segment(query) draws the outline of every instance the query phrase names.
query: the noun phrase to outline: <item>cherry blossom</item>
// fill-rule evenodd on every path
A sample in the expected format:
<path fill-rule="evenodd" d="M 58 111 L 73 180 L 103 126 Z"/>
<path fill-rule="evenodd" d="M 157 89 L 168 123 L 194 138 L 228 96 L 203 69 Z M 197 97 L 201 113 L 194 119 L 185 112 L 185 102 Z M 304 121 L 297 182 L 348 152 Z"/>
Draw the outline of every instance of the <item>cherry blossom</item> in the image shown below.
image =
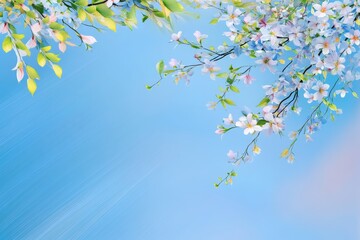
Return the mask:
<path fill-rule="evenodd" d="M 238 127 L 243 128 L 244 128 L 244 134 L 246 135 L 251 134 L 262 131 L 262 127 L 261 127 L 257 125 L 257 120 L 253 118 L 253 114 L 249 113 L 246 117 L 244 116 L 240 117 L 238 121 L 234 124 Z"/>
<path fill-rule="evenodd" d="M 304 123 L 300 125 L 298 129 L 290 129 L 290 144 L 280 155 L 292 163 L 295 158 L 294 150 L 296 141 L 303 136 L 306 141 L 313 139 L 313 135 L 326 123 L 326 119 L 335 119 L 336 115 L 341 114 L 342 110 L 336 106 L 336 96 L 345 97 L 351 95 L 357 98 L 356 86 L 354 82 L 360 78 L 359 64 L 360 60 L 360 1 L 321 1 L 317 0 L 306 3 L 294 0 L 276 1 L 266 1 L 262 0 L 241 2 L 225 1 L 201 0 L 196 2 L 196 7 L 218 11 L 210 22 L 223 28 L 224 41 L 215 46 L 207 44 L 212 35 L 201 38 L 200 30 L 195 36 L 197 42 L 192 42 L 186 39 L 187 32 L 177 44 L 193 47 L 196 63 L 185 64 L 171 76 L 177 76 L 177 71 L 186 72 L 194 72 L 199 67 L 203 73 L 210 73 L 210 78 L 215 79 L 223 85 L 216 96 L 215 100 L 208 105 L 209 109 L 214 109 L 219 105 L 231 112 L 223 121 L 224 126 L 220 125 L 217 131 L 220 135 L 228 134 L 241 128 L 244 134 L 251 137 L 249 144 L 245 146 L 243 154 L 238 153 L 233 163 L 245 162 L 249 157 L 249 149 L 257 149 L 257 142 L 264 131 L 279 136 L 286 131 L 285 127 L 287 119 L 292 117 L 291 112 L 301 115 L 302 112 L 310 112 Z M 259 100 L 257 106 L 252 106 L 253 111 L 247 110 L 239 111 L 242 105 L 248 105 L 243 101 L 236 101 L 236 94 L 241 92 L 240 88 L 244 88 L 254 82 L 254 71 L 269 71 L 264 79 L 257 80 L 262 83 L 263 95 Z M 233 116 L 240 114 L 239 120 L 234 123 Z M 216 61 L 223 64 L 216 65 Z M 246 86 L 239 85 L 244 82 Z"/>

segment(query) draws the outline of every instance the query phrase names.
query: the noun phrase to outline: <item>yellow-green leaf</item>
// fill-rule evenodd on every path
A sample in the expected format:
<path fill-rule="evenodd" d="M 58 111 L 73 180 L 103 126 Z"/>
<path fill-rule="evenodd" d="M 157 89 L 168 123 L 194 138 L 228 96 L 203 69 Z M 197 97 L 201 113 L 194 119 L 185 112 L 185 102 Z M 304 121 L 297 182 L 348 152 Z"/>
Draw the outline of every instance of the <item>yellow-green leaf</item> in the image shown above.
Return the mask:
<path fill-rule="evenodd" d="M 230 99 L 224 99 L 224 102 L 229 105 L 235 106 L 236 105 L 234 101 Z"/>
<path fill-rule="evenodd" d="M 40 79 L 39 75 L 36 70 L 32 67 L 28 65 L 26 67 L 26 71 L 28 75 L 29 78 L 34 79 Z"/>
<path fill-rule="evenodd" d="M 13 38 L 20 40 L 24 38 L 26 36 L 23 34 L 12 34 Z"/>
<path fill-rule="evenodd" d="M 159 61 L 156 65 L 156 69 L 159 74 L 161 74 L 163 72 L 164 68 L 164 61 L 163 60 Z"/>
<path fill-rule="evenodd" d="M 39 53 L 37 57 L 37 61 L 40 67 L 41 65 L 41 67 L 45 66 L 46 62 L 46 58 L 45 57 L 42 53 Z"/>
<path fill-rule="evenodd" d="M 113 12 L 113 11 L 104 4 L 102 5 L 98 5 L 97 4 L 96 9 L 103 17 L 108 18 L 112 17 L 114 13 Z"/>
<path fill-rule="evenodd" d="M 54 30 L 61 30 L 65 27 L 63 25 L 56 22 L 53 22 L 49 24 L 49 27 Z"/>
<path fill-rule="evenodd" d="M 101 24 L 107 27 L 111 30 L 115 32 L 116 30 L 116 22 L 113 20 L 109 18 L 102 18 L 98 19 Z"/>
<path fill-rule="evenodd" d="M 33 96 L 37 88 L 37 84 L 36 83 L 33 79 L 29 78 L 27 81 L 27 86 L 29 91 Z"/>
<path fill-rule="evenodd" d="M 219 19 L 217 18 L 213 18 L 210 22 L 210 24 L 214 24 L 218 23 Z"/>
<path fill-rule="evenodd" d="M 81 21 L 85 21 L 86 19 L 86 14 L 85 10 L 84 10 L 80 8 L 78 10 L 78 17 Z"/>
<path fill-rule="evenodd" d="M 42 51 L 47 52 L 51 50 L 51 46 L 44 46 L 46 47 L 42 47 L 41 50 L 44 50 Z"/>
<path fill-rule="evenodd" d="M 62 76 L 62 69 L 59 65 L 53 64 L 52 66 L 53 70 L 57 77 L 61 78 Z"/>
<path fill-rule="evenodd" d="M 75 2 L 76 5 L 85 7 L 86 6 L 88 5 L 88 1 L 86 0 L 79 0 Z"/>
<path fill-rule="evenodd" d="M 48 52 L 50 53 L 45 53 L 45 55 L 50 61 L 55 63 L 60 61 L 60 59 L 57 54 L 52 53 Z"/>
<path fill-rule="evenodd" d="M 166 8 L 170 10 L 172 12 L 182 12 L 184 11 L 184 7 L 178 2 L 175 0 L 162 0 L 162 1 Z"/>
<path fill-rule="evenodd" d="M 267 106 L 267 105 L 270 101 L 271 100 L 267 97 L 266 97 L 264 98 L 263 98 L 259 104 L 256 106 L 260 107 L 264 107 Z"/>
<path fill-rule="evenodd" d="M 357 93 L 354 91 L 352 91 L 352 95 L 356 98 L 359 98 Z"/>
<path fill-rule="evenodd" d="M 31 54 L 29 49 L 28 48 L 22 41 L 19 40 L 15 42 L 15 46 L 19 49 L 20 49 L 26 52 L 26 53 L 29 57 Z"/>
<path fill-rule="evenodd" d="M 289 154 L 289 149 L 287 149 L 283 150 L 283 151 L 280 156 L 282 157 L 280 158 L 284 158 L 288 156 Z"/>
<path fill-rule="evenodd" d="M 241 92 L 240 91 L 236 86 L 232 85 L 231 84 L 230 88 L 233 92 L 237 93 Z"/>
<path fill-rule="evenodd" d="M 221 78 L 227 78 L 228 77 L 228 73 L 224 72 L 222 73 L 220 73 L 216 75 L 216 77 Z"/>
<path fill-rule="evenodd" d="M 11 38 L 7 36 L 4 40 L 2 44 L 2 49 L 3 47 L 4 52 L 6 52 L 6 53 L 12 50 L 13 45 L 12 44 Z"/>

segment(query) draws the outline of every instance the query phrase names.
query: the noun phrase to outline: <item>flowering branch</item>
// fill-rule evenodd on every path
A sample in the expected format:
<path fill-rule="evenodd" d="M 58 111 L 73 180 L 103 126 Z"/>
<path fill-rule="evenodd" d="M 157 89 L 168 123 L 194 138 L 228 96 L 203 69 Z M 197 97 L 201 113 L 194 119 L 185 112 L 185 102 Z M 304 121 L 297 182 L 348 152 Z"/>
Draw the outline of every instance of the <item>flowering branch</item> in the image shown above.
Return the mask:
<path fill-rule="evenodd" d="M 167 66 L 163 66 L 163 71 L 159 72 L 162 78 L 168 75 L 173 75 L 177 84 L 182 79 L 188 84 L 195 68 L 200 68 L 204 74 L 209 74 L 211 79 L 225 79 L 225 86 L 217 96 L 218 100 L 208 103 L 208 109 L 215 109 L 219 103 L 224 107 L 237 105 L 235 101 L 226 96 L 230 90 L 239 94 L 239 84 L 250 85 L 255 79 L 249 71 L 254 68 L 269 72 L 274 75 L 274 80 L 263 85 L 265 93 L 262 99 L 257 106 L 260 110 L 241 112 L 238 121 L 234 120 L 232 113 L 223 120 L 223 125 L 219 125 L 215 133 L 221 135 L 240 128 L 246 135 L 255 135 L 241 155 L 231 150 L 227 154 L 233 164 L 238 165 L 241 161 L 250 160 L 249 148 L 253 145 L 253 153 L 258 154 L 262 151 L 257 144 L 260 134 L 265 131 L 271 134 L 283 135 L 285 131 L 285 122 L 290 112 L 301 114 L 303 108 L 311 107 L 314 103 L 318 103 L 299 130 L 290 132 L 291 145 L 279 155 L 290 162 L 294 161 L 293 148 L 300 134 L 304 134 L 307 141 L 311 140 L 311 135 L 323 125 L 329 116 L 333 121 L 335 114 L 341 114 L 342 110 L 335 105 L 335 96 L 340 95 L 343 99 L 349 91 L 357 98 L 358 96 L 353 87 L 353 83 L 360 78 L 360 73 L 358 69 L 360 58 L 359 48 L 360 44 L 360 1 L 335 1 L 303 0 L 299 1 L 291 0 L 283 0 L 275 2 L 266 0 L 259 0 L 255 2 L 203 0 L 194 7 L 217 9 L 218 15 L 209 23 L 225 22 L 225 30 L 223 34 L 229 42 L 220 45 L 216 48 L 205 47 L 204 43 L 209 36 L 196 31 L 194 35 L 196 42 L 191 42 L 182 36 L 182 32 L 174 33 L 171 38 L 172 42 L 181 45 L 189 46 L 199 51 L 194 55 L 198 63 L 190 65 L 184 65 L 178 60 L 172 58 Z M 238 56 L 246 56 L 254 60 L 254 65 L 236 67 Z M 225 183 L 231 183 L 233 176 L 228 173 L 226 178 L 221 178 L 215 186 Z M 230 64 L 228 69 L 223 72 L 217 64 L 220 60 Z M 301 98 L 305 99 L 309 105 L 303 104 Z M 325 105 L 325 111 L 320 110 Z"/>

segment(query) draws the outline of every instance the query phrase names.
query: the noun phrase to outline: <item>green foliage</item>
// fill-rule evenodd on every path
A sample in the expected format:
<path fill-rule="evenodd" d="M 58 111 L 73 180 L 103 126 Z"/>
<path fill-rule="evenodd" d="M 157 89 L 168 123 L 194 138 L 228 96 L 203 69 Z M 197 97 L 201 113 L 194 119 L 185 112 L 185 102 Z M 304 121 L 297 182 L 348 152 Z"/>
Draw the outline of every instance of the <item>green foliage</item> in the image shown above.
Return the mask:
<path fill-rule="evenodd" d="M 41 78 L 35 68 L 26 64 L 26 57 L 30 57 L 32 52 L 35 52 L 36 59 L 39 67 L 51 67 L 57 77 L 61 78 L 62 74 L 62 68 L 58 65 L 61 59 L 57 50 L 49 51 L 57 45 L 61 52 L 65 52 L 68 46 L 85 45 L 86 49 L 91 49 L 96 40 L 94 37 L 81 34 L 82 29 L 78 26 L 87 26 L 101 31 L 103 26 L 113 31 L 117 31 L 117 25 L 126 26 L 132 30 L 138 23 L 138 13 L 141 13 L 142 21 L 151 20 L 160 27 L 165 27 L 171 30 L 171 16 L 185 11 L 184 5 L 177 1 L 171 0 L 145 0 L 135 1 L 129 9 L 126 5 L 100 0 L 92 0 L 60 1 L 49 10 L 49 6 L 45 5 L 39 0 L 26 1 L 20 0 L 9 0 L 11 1 L 0 0 L 0 13 L 2 17 L 6 13 L 7 18 L 0 20 L 1 31 L 4 35 L 2 46 L 3 51 L 7 53 L 13 51 L 17 58 L 16 68 L 18 81 L 20 82 L 26 73 L 28 78 L 27 83 L 29 91 L 34 94 L 36 90 L 36 84 L 34 80 Z M 159 62 L 157 70 L 160 75 L 164 72 L 164 62 Z M 26 33 L 18 33 L 16 29 L 20 26 L 25 26 Z M 25 35 L 31 34 L 31 39 L 25 39 Z M 77 37 L 80 43 L 76 45 Z M 53 40 L 54 45 L 50 42 Z M 50 11 L 53 15 L 49 15 Z"/>

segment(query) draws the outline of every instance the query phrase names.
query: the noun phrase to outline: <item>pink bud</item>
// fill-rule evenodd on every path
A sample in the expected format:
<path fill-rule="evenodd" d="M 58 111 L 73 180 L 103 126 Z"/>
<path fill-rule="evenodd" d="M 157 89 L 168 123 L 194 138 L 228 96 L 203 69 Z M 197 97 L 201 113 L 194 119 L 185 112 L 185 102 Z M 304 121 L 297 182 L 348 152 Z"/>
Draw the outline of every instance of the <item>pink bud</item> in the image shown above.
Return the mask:
<path fill-rule="evenodd" d="M 89 45 L 91 45 L 95 43 L 96 42 L 97 42 L 95 38 L 92 36 L 80 35 L 81 38 L 83 42 Z"/>

